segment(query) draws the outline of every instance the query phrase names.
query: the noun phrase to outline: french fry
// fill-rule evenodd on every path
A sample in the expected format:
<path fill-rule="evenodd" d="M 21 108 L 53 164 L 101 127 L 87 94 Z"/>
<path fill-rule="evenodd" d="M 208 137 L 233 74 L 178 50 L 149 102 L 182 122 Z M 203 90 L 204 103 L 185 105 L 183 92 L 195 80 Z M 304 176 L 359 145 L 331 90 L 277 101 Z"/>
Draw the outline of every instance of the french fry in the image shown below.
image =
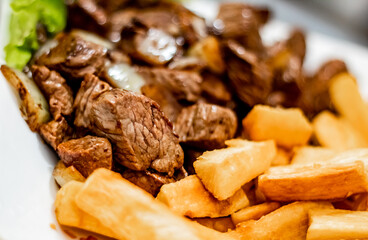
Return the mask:
<path fill-rule="evenodd" d="M 227 232 L 230 230 L 236 229 L 230 217 L 223 217 L 221 218 L 200 218 L 192 219 L 202 225 L 220 232 Z"/>
<path fill-rule="evenodd" d="M 234 224 L 236 225 L 239 223 L 244 222 L 250 220 L 257 220 L 261 218 L 263 216 L 277 209 L 281 206 L 280 203 L 276 202 L 266 202 L 261 204 L 248 207 L 245 208 L 239 211 L 232 214 L 231 213 L 231 218 Z"/>
<path fill-rule="evenodd" d="M 84 211 L 89 213 L 100 221 L 108 228 L 114 232 L 118 239 L 127 239 L 132 240 L 144 239 L 159 240 L 163 239 L 180 240 L 184 240 L 191 239 L 195 240 L 204 239 L 233 239 L 233 237 L 213 230 L 172 213 L 167 206 L 155 199 L 149 194 L 143 190 L 126 180 L 122 178 L 120 174 L 102 168 L 94 171 L 88 178 L 79 192 L 76 196 L 75 201 L 78 207 Z"/>
<path fill-rule="evenodd" d="M 252 220 L 240 223 L 236 227 L 236 232 L 240 238 L 246 240 L 267 240 L 271 239 L 278 240 L 304 240 L 306 237 L 308 225 L 308 211 L 315 209 L 324 209 L 333 208 L 331 204 L 326 202 L 294 202 L 278 209 L 268 214 L 256 221 Z"/>
<path fill-rule="evenodd" d="M 314 200 L 319 200 L 342 199 L 356 193 L 368 192 L 368 180 L 364 168 L 364 164 L 362 161 L 344 162 L 329 162 L 316 163 L 308 165 L 294 165 L 270 168 L 268 172 L 260 176 L 258 183 L 260 189 L 269 200 L 277 201 Z"/>
<path fill-rule="evenodd" d="M 200 218 L 205 217 L 216 218 L 230 215 L 236 211 L 249 205 L 249 201 L 246 195 L 242 189 L 239 189 L 234 195 L 227 199 L 220 201 L 213 197 L 211 193 L 206 190 L 200 180 L 196 175 L 191 175 L 177 182 L 163 185 L 157 196 L 157 199 L 164 203 L 174 212 L 192 218 Z"/>
<path fill-rule="evenodd" d="M 275 157 L 273 159 L 271 163 L 271 166 L 278 166 L 287 165 L 291 162 L 290 161 L 292 154 L 290 151 L 284 149 L 279 147 L 278 149 L 277 147 L 277 152 Z"/>
<path fill-rule="evenodd" d="M 243 140 L 229 140 L 225 142 L 229 147 L 225 149 L 221 149 L 205 152 L 194 163 L 194 167 L 197 175 L 201 180 L 206 189 L 212 193 L 218 200 L 224 200 L 230 197 L 241 188 L 241 186 L 250 181 L 268 169 L 276 153 L 276 148 L 274 143 L 272 140 L 261 142 L 254 142 Z"/>
<path fill-rule="evenodd" d="M 351 211 L 347 210 L 327 209 L 314 209 L 309 212 L 310 217 L 309 218 L 310 225 L 308 229 L 307 236 L 307 240 L 325 240 L 342 239 L 346 240 L 361 239 L 368 239 L 368 212 L 364 211 Z"/>
<path fill-rule="evenodd" d="M 261 105 L 256 105 L 243 120 L 243 126 L 245 130 L 250 137 L 251 140 L 260 141 L 265 140 L 274 139 L 277 145 L 282 147 L 289 148 L 296 146 L 305 145 L 308 141 L 312 133 L 312 127 L 308 120 L 300 109 L 294 108 L 285 109 L 283 108 L 277 108 Z"/>
<path fill-rule="evenodd" d="M 321 147 L 309 146 L 305 146 L 303 147 L 299 147 L 294 149 L 294 155 L 291 161 L 291 164 L 305 164 L 317 162 L 321 162 L 329 160 L 338 154 L 337 150 Z"/>
<path fill-rule="evenodd" d="M 315 135 L 319 143 L 324 147 L 335 149 L 340 151 L 349 149 L 366 147 L 368 146 L 367 142 L 359 132 L 348 122 L 344 119 L 336 117 L 335 115 L 328 111 L 323 111 L 314 118 L 312 122 L 314 130 Z"/>
<path fill-rule="evenodd" d="M 55 203 L 55 210 L 56 218 L 59 224 L 65 226 L 74 227 L 82 229 L 104 235 L 109 237 L 116 238 L 116 236 L 111 230 L 107 228 L 103 225 L 94 217 L 78 208 L 75 202 L 75 196 L 81 189 L 84 183 L 76 181 L 70 181 L 57 192 Z"/>
<path fill-rule="evenodd" d="M 359 130 L 368 142 L 368 110 L 365 103 L 362 98 L 359 91 L 356 81 L 352 75 L 348 73 L 341 73 L 334 77 L 331 81 L 331 85 L 329 90 L 332 103 L 339 113 L 358 130 Z"/>
<path fill-rule="evenodd" d="M 67 183 L 73 180 L 83 182 L 85 181 L 85 177 L 73 166 L 66 167 L 63 162 L 63 161 L 60 160 L 55 167 L 53 171 L 53 176 L 58 185 L 62 187 Z"/>

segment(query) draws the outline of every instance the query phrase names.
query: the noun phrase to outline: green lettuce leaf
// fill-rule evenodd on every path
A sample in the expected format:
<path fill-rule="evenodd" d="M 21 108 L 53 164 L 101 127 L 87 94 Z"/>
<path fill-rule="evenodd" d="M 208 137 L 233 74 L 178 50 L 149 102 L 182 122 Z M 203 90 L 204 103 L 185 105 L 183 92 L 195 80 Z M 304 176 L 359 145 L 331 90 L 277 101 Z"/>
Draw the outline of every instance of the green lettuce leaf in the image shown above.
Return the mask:
<path fill-rule="evenodd" d="M 9 32 L 10 36 L 8 45 L 4 48 L 6 61 L 9 66 L 19 69 L 23 68 L 31 58 L 32 54 L 38 49 L 37 35 L 36 30 L 37 23 L 43 24 L 46 28 L 48 33 L 52 35 L 63 30 L 66 23 L 66 7 L 63 0 L 12 0 L 11 7 L 13 11 L 11 16 Z"/>

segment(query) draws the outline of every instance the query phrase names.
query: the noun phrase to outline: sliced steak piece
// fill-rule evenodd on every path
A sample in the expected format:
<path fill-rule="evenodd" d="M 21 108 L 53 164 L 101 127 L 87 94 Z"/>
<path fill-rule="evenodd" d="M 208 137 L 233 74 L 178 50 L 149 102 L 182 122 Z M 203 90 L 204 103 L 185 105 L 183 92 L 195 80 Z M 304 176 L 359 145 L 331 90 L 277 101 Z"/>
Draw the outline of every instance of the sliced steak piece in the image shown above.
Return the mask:
<path fill-rule="evenodd" d="M 174 129 L 179 136 L 180 142 L 202 149 L 211 149 L 220 148 L 225 146 L 225 140 L 234 137 L 237 127 L 237 118 L 234 112 L 230 109 L 211 104 L 199 103 L 183 109 L 179 115 L 175 124 Z"/>
<path fill-rule="evenodd" d="M 185 100 L 191 102 L 197 101 L 200 96 L 201 92 L 201 87 L 202 79 L 200 75 L 195 72 L 174 70 L 170 69 L 160 68 L 155 68 L 139 67 L 136 72 L 141 75 L 145 80 L 149 84 L 158 84 L 164 86 L 179 100 Z"/>
<path fill-rule="evenodd" d="M 112 169 L 112 150 L 110 142 L 107 139 L 93 136 L 87 136 L 82 138 L 70 140 L 66 142 L 59 144 L 57 148 L 57 152 L 60 158 L 67 167 L 73 165 L 84 177 L 88 177 L 95 169 L 99 168 L 103 168 Z"/>
<path fill-rule="evenodd" d="M 330 97 L 329 91 L 330 81 L 335 75 L 348 71 L 346 65 L 343 61 L 335 59 L 325 62 L 317 71 L 313 77 L 307 80 L 303 86 L 302 92 L 301 96 L 299 100 L 299 105 L 310 119 L 316 115 L 320 112 L 326 110 L 334 111 Z"/>
<path fill-rule="evenodd" d="M 135 171 L 128 169 L 122 173 L 122 177 L 133 183 L 148 192 L 154 196 L 156 196 L 160 190 L 160 189 L 162 185 L 170 183 L 175 182 L 175 179 L 159 173 L 154 173 L 150 171 L 146 170 L 147 171 Z"/>
<path fill-rule="evenodd" d="M 264 103 L 272 90 L 273 82 L 273 77 L 272 72 L 269 66 L 253 52 L 246 49 L 233 40 L 227 42 L 226 60 L 229 78 L 234 90 L 242 101 L 250 106 Z"/>
<path fill-rule="evenodd" d="M 50 71 L 47 67 L 43 66 L 37 66 L 32 66 L 33 78 L 34 80 L 40 88 L 43 93 L 49 101 L 50 110 L 55 120 L 61 115 L 67 116 L 71 114 L 73 110 L 73 93 L 71 89 L 67 84 L 64 78 L 60 74 L 55 71 Z"/>
<path fill-rule="evenodd" d="M 95 76 L 91 74 L 87 74 L 81 84 L 81 86 L 76 96 L 73 108 L 75 109 L 75 118 L 74 122 L 75 126 L 80 127 L 89 128 L 90 124 L 90 120 L 89 117 L 92 106 L 93 100 L 97 99 L 100 94 L 112 88 L 109 84 L 100 80 Z"/>
<path fill-rule="evenodd" d="M 73 133 L 73 129 L 69 126 L 67 122 L 64 118 L 60 116 L 58 119 L 54 120 L 42 125 L 40 128 L 40 134 L 45 141 L 54 149 L 56 150 L 57 146 L 61 143 L 68 140 L 72 137 Z"/>
<path fill-rule="evenodd" d="M 109 139 L 113 145 L 114 151 L 114 159 L 124 166 L 134 170 L 142 171 L 151 168 L 159 172 L 168 173 L 169 177 L 173 175 L 175 170 L 179 168 L 183 165 L 183 151 L 180 146 L 178 138 L 174 133 L 171 124 L 161 111 L 157 103 L 147 97 L 123 90 L 119 89 L 112 89 L 101 94 L 93 103 L 90 118 L 92 126 L 91 130 L 97 135 L 105 137 Z"/>
<path fill-rule="evenodd" d="M 71 78 L 81 79 L 87 74 L 98 73 L 103 66 L 107 49 L 101 45 L 94 43 L 95 42 L 84 40 L 88 38 L 82 36 L 76 31 L 70 32 L 72 33 L 65 34 L 58 39 L 59 44 L 48 52 L 40 56 L 36 61 L 36 65 L 44 65 L 51 69 L 56 70 L 65 75 Z"/>
<path fill-rule="evenodd" d="M 144 27 L 133 26 L 124 29 L 122 33 L 121 45 L 120 45 L 124 52 L 126 52 L 133 58 L 155 66 L 161 66 L 165 64 L 171 60 L 176 54 L 178 50 L 178 47 L 176 43 L 175 38 L 162 30 L 155 28 L 150 28 L 148 29 Z"/>
<path fill-rule="evenodd" d="M 213 74 L 207 72 L 202 74 L 203 81 L 201 86 L 202 88 L 202 94 L 209 102 L 217 104 L 225 104 L 232 100 L 231 94 L 227 87 L 220 77 L 217 76 Z"/>
<path fill-rule="evenodd" d="M 171 122 L 175 122 L 183 106 L 180 104 L 178 102 L 172 93 L 167 89 L 164 86 L 156 84 L 147 84 L 149 85 L 144 85 L 141 89 L 142 94 L 157 102 L 159 104 L 160 108 L 168 118 Z"/>

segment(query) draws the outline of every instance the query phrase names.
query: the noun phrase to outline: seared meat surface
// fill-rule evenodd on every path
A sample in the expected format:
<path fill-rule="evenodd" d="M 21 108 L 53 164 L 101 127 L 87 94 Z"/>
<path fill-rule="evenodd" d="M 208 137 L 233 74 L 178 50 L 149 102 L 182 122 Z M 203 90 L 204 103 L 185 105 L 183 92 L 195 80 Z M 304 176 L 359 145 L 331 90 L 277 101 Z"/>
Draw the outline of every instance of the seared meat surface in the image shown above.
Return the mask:
<path fill-rule="evenodd" d="M 205 149 L 211 149 L 220 148 L 225 146 L 225 140 L 229 139 L 234 137 L 237 127 L 237 119 L 235 114 L 232 110 L 215 105 L 202 103 L 199 103 L 182 110 L 175 124 L 175 130 L 179 136 L 180 142 L 200 148 Z"/>
<path fill-rule="evenodd" d="M 57 70 L 64 75 L 72 78 L 79 79 L 83 78 L 87 74 L 99 73 L 104 63 L 104 59 L 107 50 L 102 46 L 86 40 L 81 36 L 75 32 L 65 34 L 58 39 L 59 43 L 56 47 L 51 49 L 49 52 L 42 55 L 36 60 L 36 64 L 40 65 L 44 65 L 53 70 Z"/>
<path fill-rule="evenodd" d="M 60 117 L 47 123 L 42 125 L 40 128 L 39 132 L 42 137 L 52 148 L 56 150 L 57 146 L 61 143 L 70 139 L 71 138 L 73 134 L 73 130 L 68 124 L 64 117 L 60 116 Z"/>
<path fill-rule="evenodd" d="M 112 151 L 110 142 L 107 139 L 93 136 L 85 136 L 85 137 L 77 139 L 70 140 L 66 142 L 59 144 L 57 148 L 57 152 L 60 158 L 66 166 L 74 166 L 84 177 L 88 177 L 95 169 L 99 168 L 103 168 L 112 169 Z"/>
<path fill-rule="evenodd" d="M 153 68 L 141 67 L 137 69 L 137 73 L 141 75 L 145 80 L 149 84 L 158 84 L 163 86 L 173 93 L 174 96 L 179 100 L 185 100 L 191 102 L 197 101 L 201 93 L 201 87 L 202 79 L 200 75 L 195 72 L 174 70 L 162 68 Z"/>
<path fill-rule="evenodd" d="M 155 173 L 147 170 L 145 171 L 135 171 L 128 169 L 122 173 L 122 176 L 126 179 L 145 190 L 154 196 L 156 196 L 160 190 L 160 189 L 162 185 L 170 183 L 175 182 L 175 179 L 166 175 L 158 173 Z"/>
<path fill-rule="evenodd" d="M 44 94 L 48 98 L 49 102 L 50 111 L 55 119 L 62 115 L 66 116 L 71 114 L 73 110 L 72 105 L 73 107 L 73 93 L 71 89 L 67 84 L 65 80 L 58 72 L 54 71 L 50 71 L 47 67 L 43 66 L 36 66 L 32 66 L 33 78 Z"/>
<path fill-rule="evenodd" d="M 93 103 L 90 118 L 92 131 L 99 136 L 105 137 L 109 139 L 113 145 L 114 153 L 114 159 L 123 165 L 131 169 L 141 171 L 151 168 L 159 172 L 168 173 L 169 177 L 173 175 L 174 171 L 183 165 L 183 151 L 180 146 L 178 137 L 174 133 L 171 124 L 159 108 L 156 102 L 142 95 L 118 89 L 114 89 L 102 93 Z"/>
<path fill-rule="evenodd" d="M 92 107 L 93 101 L 102 93 L 110 89 L 111 88 L 109 84 L 100 80 L 96 76 L 89 74 L 87 74 L 81 84 L 81 86 L 76 96 L 75 103 L 74 101 L 75 117 L 74 124 L 78 127 L 90 128 L 90 118 L 89 118 Z"/>

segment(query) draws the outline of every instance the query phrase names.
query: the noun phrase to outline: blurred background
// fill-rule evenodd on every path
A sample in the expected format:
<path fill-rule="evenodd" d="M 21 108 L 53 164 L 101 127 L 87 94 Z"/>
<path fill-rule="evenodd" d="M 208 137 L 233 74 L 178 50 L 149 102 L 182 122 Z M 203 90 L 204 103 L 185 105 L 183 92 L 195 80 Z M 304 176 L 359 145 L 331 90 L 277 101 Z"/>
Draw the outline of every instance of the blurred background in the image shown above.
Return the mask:
<path fill-rule="evenodd" d="M 360 44 L 368 47 L 368 0 L 286 0 L 241 0 L 244 2 L 256 5 L 266 5 L 271 7 L 274 14 L 274 18 L 299 26 L 305 29 L 322 33 L 328 35 Z M 229 0 L 218 0 L 217 1 L 226 2 Z"/>

